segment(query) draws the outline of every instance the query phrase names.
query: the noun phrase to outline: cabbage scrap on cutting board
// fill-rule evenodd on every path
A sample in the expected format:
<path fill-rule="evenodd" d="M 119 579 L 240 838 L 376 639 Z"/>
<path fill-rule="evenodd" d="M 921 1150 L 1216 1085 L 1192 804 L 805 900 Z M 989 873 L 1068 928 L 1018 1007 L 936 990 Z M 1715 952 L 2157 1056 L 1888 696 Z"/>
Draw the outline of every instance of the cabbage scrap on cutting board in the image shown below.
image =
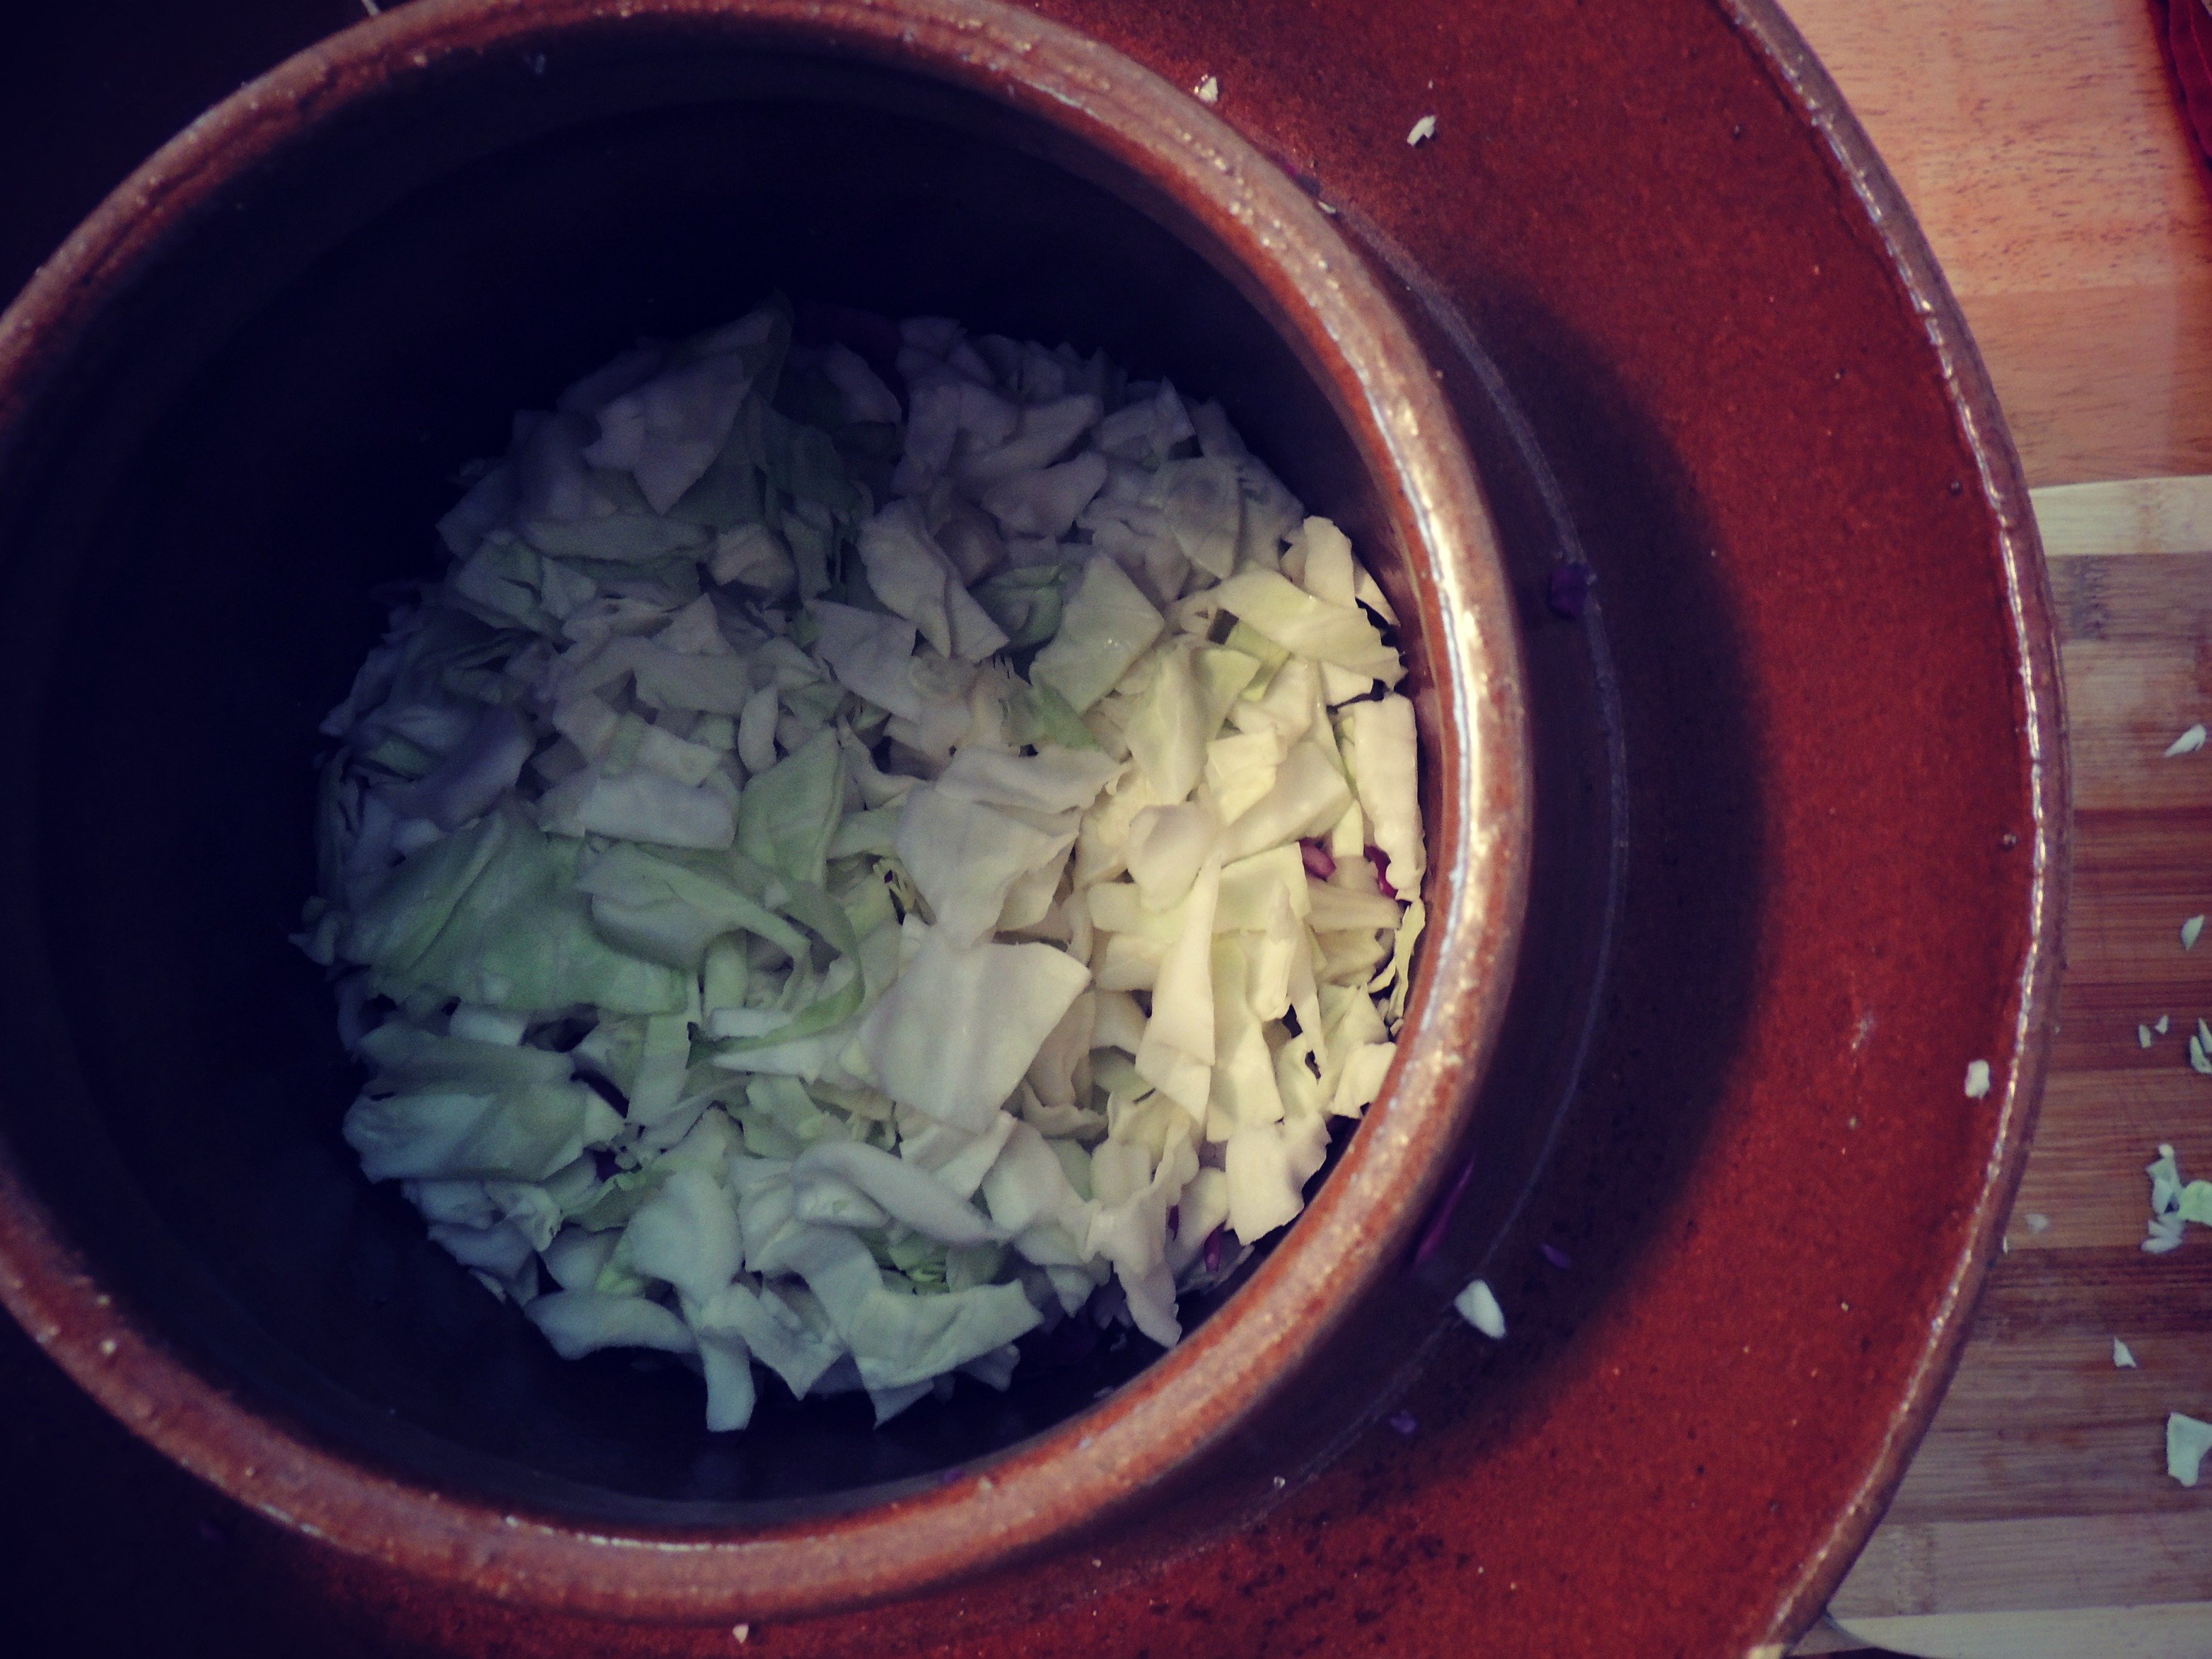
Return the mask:
<path fill-rule="evenodd" d="M 1003 1390 L 1030 1335 L 1073 1320 L 1176 1342 L 1180 1304 L 1297 1215 L 1333 1136 L 1378 1097 L 1406 1006 L 1425 861 L 1413 717 L 1388 602 L 1334 524 L 1305 514 L 1222 414 L 1105 362 L 921 319 L 899 330 L 898 393 L 853 349 L 796 346 L 781 301 L 680 343 L 641 343 L 531 413 L 438 526 L 451 562 L 401 605 L 324 729 L 318 884 L 296 942 L 334 981 L 342 1041 L 370 1075 L 342 1127 L 371 1180 L 398 1182 L 436 1241 L 571 1358 L 607 1347 L 666 1352 L 703 1376 L 710 1430 L 746 1425 L 762 1366 L 796 1396 L 866 1390 L 879 1423 L 963 1375 Z"/>

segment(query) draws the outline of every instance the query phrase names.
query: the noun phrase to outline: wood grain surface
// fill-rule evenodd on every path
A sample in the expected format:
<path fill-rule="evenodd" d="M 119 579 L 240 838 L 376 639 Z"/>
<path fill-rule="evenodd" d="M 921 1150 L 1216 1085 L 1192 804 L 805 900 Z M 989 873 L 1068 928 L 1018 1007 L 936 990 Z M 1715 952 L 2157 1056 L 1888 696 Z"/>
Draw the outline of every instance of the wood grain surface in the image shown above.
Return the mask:
<path fill-rule="evenodd" d="M 2162 1139 L 2176 1146 L 2186 1170 L 2212 1175 L 2212 1080 L 2188 1069 L 2184 1034 L 2212 1009 L 2212 939 L 2185 952 L 2181 921 L 2212 908 L 2212 750 L 2167 760 L 2165 745 L 2212 710 L 2212 194 L 2176 115 L 2148 0 L 1784 0 L 1869 129 L 1917 214 L 1988 362 L 2037 495 L 2061 617 L 2077 816 L 2075 875 L 2054 1071 L 2009 1235 L 1956 1380 L 1884 1523 L 1832 1604 L 1830 1631 L 1905 1653 L 1969 1659 L 2200 1659 L 2212 1652 L 2212 1483 L 2187 1491 L 2165 1475 L 2162 1425 L 2169 1409 L 2212 1418 L 2212 1236 L 2157 1259 L 2139 1250 L 2148 1206 L 2142 1167 Z M 2170 1030 L 2144 1050 L 2136 1030 L 2165 1014 Z M 2113 1336 L 2129 1343 L 2139 1369 L 2114 1368 Z"/>
<path fill-rule="evenodd" d="M 2202 512 L 2212 477 L 2038 491 L 2060 623 L 2075 790 L 2075 875 L 2052 1076 L 2014 1217 L 1957 1376 L 1884 1522 L 1830 1607 L 1835 1631 L 1906 1653 L 1970 1659 L 2038 1659 L 2124 1653 L 2142 1659 L 2197 1659 L 2212 1651 L 2212 1484 L 2185 1490 L 2165 1474 L 2162 1425 L 2172 1409 L 2212 1419 L 2212 1240 L 2196 1229 L 2182 1250 L 2153 1258 L 2140 1249 L 2148 1207 L 2143 1167 L 2161 1141 L 2175 1146 L 2185 1172 L 2212 1174 L 2212 1080 L 2189 1067 L 2186 1036 L 2212 1009 L 2212 936 L 2185 950 L 2182 922 L 2212 908 L 2212 750 L 2170 757 L 2163 751 L 2191 723 L 2212 720 L 2212 526 Z M 2113 1338 L 2125 1341 L 2137 1365 L 2116 1367 Z"/>
<path fill-rule="evenodd" d="M 1827 65 L 1913 205 L 1988 362 L 2033 485 L 2212 471 L 2212 202 L 2173 108 L 2147 0 L 1782 0 L 1785 8 Z"/>
<path fill-rule="evenodd" d="M 2051 536 L 2075 782 L 2076 866 L 2054 1070 L 2012 1224 L 1957 1377 L 1883 1524 L 1831 1607 L 1844 1631 L 1911 1653 L 2020 1658 L 2122 1652 L 2178 1659 L 2212 1652 L 2212 1485 L 2185 1490 L 2165 1475 L 2162 1424 L 2171 1409 L 2212 1419 L 2212 1243 L 2198 1231 L 2180 1251 L 2154 1258 L 2140 1250 L 2148 1206 L 2142 1167 L 2162 1140 L 2176 1146 L 2185 1170 L 2212 1171 L 2212 1081 L 2188 1066 L 2185 1036 L 2212 1007 L 2212 944 L 2183 947 L 2182 921 L 2212 908 L 2212 750 L 2169 758 L 2164 750 L 2186 726 L 2212 714 L 2212 537 L 2147 544 L 2140 553 L 2074 553 L 2075 545 L 2109 546 L 2118 531 L 2097 520 L 2095 497 L 2109 501 L 2111 519 L 2141 525 L 2143 490 L 2069 491 L 2081 528 Z M 2114 1337 L 2131 1349 L 2136 1369 L 2114 1365 Z M 2149 514 L 2152 523 L 2187 523 L 2179 508 Z M 2171 486 L 2185 500 L 2205 484 L 2192 478 Z M 2010 1615 L 2055 1611 L 2067 1617 L 2025 1620 Z M 2141 1042 L 2162 1016 L 2169 1030 Z"/>

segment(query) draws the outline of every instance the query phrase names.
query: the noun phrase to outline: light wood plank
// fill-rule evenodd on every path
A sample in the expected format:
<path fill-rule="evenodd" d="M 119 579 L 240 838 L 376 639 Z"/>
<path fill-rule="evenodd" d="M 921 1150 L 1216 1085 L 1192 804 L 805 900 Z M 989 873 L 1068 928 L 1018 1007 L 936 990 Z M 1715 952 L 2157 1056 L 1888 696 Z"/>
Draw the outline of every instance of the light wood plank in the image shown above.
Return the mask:
<path fill-rule="evenodd" d="M 2212 1651 L 2212 1605 L 2191 1602 L 2163 1606 L 2081 1608 L 2068 1611 L 1856 1618 L 1837 1627 L 1843 1639 L 1929 1659 L 2203 1659 Z"/>
<path fill-rule="evenodd" d="M 2069 1074 L 2096 1072 L 2177 1071 L 2185 1067 L 2185 1033 L 2193 1029 L 2192 1019 L 2200 1011 L 2212 1016 L 2212 1008 L 2202 996 L 2172 997 L 2130 980 L 2104 985 L 2086 981 L 2068 986 L 2054 1054 L 2054 1073 Z M 2151 1048 L 2142 1048 L 2137 1028 L 2151 1030 Z M 2154 1029 L 2162 1014 L 2169 1020 L 2169 1031 L 2162 1036 Z M 2207 1096 L 2191 1095 L 2189 1098 L 2203 1101 Z"/>
<path fill-rule="evenodd" d="M 1828 67 L 1898 179 L 1961 302 L 2003 404 L 2032 484 L 2212 471 L 2212 210 L 2172 107 L 2145 0 L 2069 0 L 2040 6 L 1993 0 L 1784 0 L 1786 9 Z"/>
<path fill-rule="evenodd" d="M 2212 1499 L 2189 1513 L 2107 1515 L 2090 1525 L 2072 1516 L 1895 1523 L 1880 1528 L 1831 1604 L 1831 1615 L 1847 1628 L 1867 1617 L 2162 1605 L 2212 1601 Z"/>
<path fill-rule="evenodd" d="M 2185 477 L 2117 480 L 2042 488 L 2033 491 L 2033 506 L 2045 552 L 2051 557 L 2132 555 L 2155 550 L 2180 552 L 2212 550 L 2212 477 Z"/>
<path fill-rule="evenodd" d="M 2212 1176 L 2212 1081 L 2177 1063 L 2180 1039 L 2171 1035 L 2162 1044 L 2166 1059 L 2155 1067 L 2056 1075 L 2049 1081 L 2035 1143 L 2006 1236 L 2011 1253 L 2109 1249 L 2139 1252 L 2148 1215 L 2148 1183 L 2143 1170 L 2160 1143 L 2173 1144 L 2185 1175 Z M 2045 1230 L 2033 1231 L 2025 1218 L 2033 1213 L 2045 1218 Z M 2206 1318 L 2212 1329 L 2212 1297 L 2207 1297 Z M 2119 1266 L 2131 1269 L 2138 1264 L 2123 1255 Z"/>
<path fill-rule="evenodd" d="M 2185 1388 L 2174 1378 L 2130 1420 L 2100 1424 L 2077 1421 L 1970 1431 L 1936 1430 L 1920 1449 L 1885 1522 L 1886 1526 L 2009 1521 L 2027 1511 L 2040 1518 L 2079 1517 L 2099 1532 L 2110 1516 L 2212 1514 L 2212 1492 L 2182 1487 L 2165 1477 L 2164 1426 L 2167 1410 L 2192 1406 L 2191 1416 L 2212 1409 L 2212 1388 L 2201 1376 Z M 2016 1577 L 2006 1601 L 2022 1606 L 2040 1597 L 2033 1584 Z M 2133 1398 L 2150 1390 L 2124 1390 Z"/>
<path fill-rule="evenodd" d="M 2063 660 L 2069 716 L 2069 748 L 2076 811 L 2087 815 L 2112 810 L 2129 816 L 2172 810 L 2199 815 L 2212 804 L 2212 749 L 2168 757 L 2166 750 L 2191 725 L 2212 720 L 2212 556 L 2144 554 L 2128 557 L 2088 557 L 2053 562 L 2052 592 L 2063 634 Z M 2128 865 L 2140 864 L 2140 848 L 2129 848 Z M 2173 828 L 2192 833 L 2185 821 Z"/>
<path fill-rule="evenodd" d="M 1846 1634 L 1825 1617 L 1787 1650 L 1792 1659 L 1812 1659 L 1812 1656 L 1864 1651 L 1869 1644 L 1861 1638 Z"/>
<path fill-rule="evenodd" d="M 2027 477 L 2036 485 L 2206 471 L 2212 464 L 2212 277 L 2193 270 L 2170 286 L 2044 294 L 1988 294 L 1965 297 L 1966 317 L 1997 391 Z"/>
<path fill-rule="evenodd" d="M 2198 628 L 2212 612 L 2212 555 L 2145 547 L 2126 556 L 2074 557 L 2051 562 L 2051 574 L 2063 647 L 2069 654 L 2078 654 L 2087 647 L 2123 642 L 2148 650 L 2189 654 Z"/>
<path fill-rule="evenodd" d="M 2099 985 L 2125 984 L 2142 988 L 2151 1017 L 2170 1008 L 2175 1020 L 2193 1019 L 2197 1012 L 2212 1012 L 2212 921 L 2194 950 L 2183 947 L 2181 932 L 2184 923 L 2197 915 L 2212 913 L 2212 865 L 2204 865 L 2197 883 L 2179 892 L 2166 887 L 2142 892 L 2098 880 L 2094 872 L 2086 872 L 2075 895 L 2079 906 L 2069 906 L 2065 959 L 2069 974 Z"/>
<path fill-rule="evenodd" d="M 2077 1323 L 2056 1324 L 2044 1331 L 1974 1339 L 1931 1432 L 1955 1437 L 2088 1427 L 2160 1425 L 2166 1410 L 2197 1401 L 2204 1407 L 2191 1415 L 2212 1413 L 2212 1328 L 2171 1329 L 2172 1313 L 2154 1314 L 2123 1297 L 2108 1309 L 2094 1309 Z M 2111 1358 L 2114 1334 L 2126 1340 L 2137 1368 L 2118 1369 Z"/>

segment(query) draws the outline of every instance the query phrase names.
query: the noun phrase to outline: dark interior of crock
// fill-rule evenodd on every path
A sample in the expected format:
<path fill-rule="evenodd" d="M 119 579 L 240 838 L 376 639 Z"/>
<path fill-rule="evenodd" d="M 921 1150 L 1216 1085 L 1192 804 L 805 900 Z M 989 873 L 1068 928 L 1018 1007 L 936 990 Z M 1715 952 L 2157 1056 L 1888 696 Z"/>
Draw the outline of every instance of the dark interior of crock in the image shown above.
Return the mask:
<path fill-rule="evenodd" d="M 4 516 L 9 678 L 16 718 L 37 710 L 9 818 L 9 880 L 34 882 L 37 937 L 9 941 L 7 1127 L 74 1243 L 204 1370 L 329 1443 L 488 1495 L 611 1519 L 710 1520 L 851 1503 L 1012 1445 L 1078 1411 L 1148 1357 L 1142 1343 L 1019 1378 L 1004 1396 L 970 1383 L 872 1432 L 864 1399 L 796 1405 L 769 1382 L 750 1432 L 708 1436 L 692 1376 L 617 1354 L 566 1364 L 431 1243 L 396 1191 L 369 1187 L 337 1131 L 358 1078 L 339 1052 L 323 976 L 285 942 L 313 880 L 310 824 L 317 725 L 380 628 L 380 583 L 430 573 L 442 556 L 431 532 L 461 462 L 504 447 L 509 419 L 642 334 L 673 335 L 738 316 L 769 292 L 1078 344 L 1223 402 L 1248 438 L 1314 508 L 1340 518 L 1401 592 L 1372 485 L 1326 392 L 1257 302 L 1214 268 L 1203 235 L 1101 163 L 1071 172 L 1065 142 L 1000 106 L 883 68 L 635 33 L 544 58 L 454 70 L 337 124 L 254 175 L 167 249 L 53 392 Z"/>

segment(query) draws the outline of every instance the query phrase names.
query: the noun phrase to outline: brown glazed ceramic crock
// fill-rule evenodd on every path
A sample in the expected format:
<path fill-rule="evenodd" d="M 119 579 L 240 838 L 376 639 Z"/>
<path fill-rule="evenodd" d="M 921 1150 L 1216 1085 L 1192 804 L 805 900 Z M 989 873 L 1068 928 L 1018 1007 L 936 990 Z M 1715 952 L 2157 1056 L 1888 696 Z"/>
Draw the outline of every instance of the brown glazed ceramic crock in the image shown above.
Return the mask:
<path fill-rule="evenodd" d="M 1270 1492 L 1219 1474 L 1265 1435 L 1270 1468 L 1296 1474 L 1323 1448 L 1292 1426 L 1346 1352 L 1378 1376 L 1425 1332 L 1355 1333 L 1458 1165 L 1506 998 L 1524 894 L 1530 796 L 1514 613 L 1471 464 L 1430 364 L 1396 308 L 1308 194 L 1197 104 L 1118 52 L 1012 9 L 977 0 L 471 1 L 407 8 L 301 56 L 225 102 L 131 177 L 0 318 L 0 677 L 41 758 L 0 812 L 9 1077 L 0 1185 L 0 1297 L 39 1342 L 112 1412 L 185 1466 L 255 1508 L 346 1550 L 526 1602 L 636 1616 L 787 1618 L 912 1592 L 1148 1516 L 1154 1538 L 1219 1527 Z M 782 289 L 810 316 L 928 313 L 1092 349 L 1224 402 L 1249 441 L 1357 538 L 1399 607 L 1425 743 L 1431 920 L 1393 1081 L 1285 1241 L 1173 1351 L 1143 1370 L 1134 1345 L 1060 1368 L 1000 1397 L 974 1389 L 878 1433 L 852 1406 L 786 1403 L 738 1437 L 704 1433 L 693 1386 L 619 1356 L 572 1368 L 428 1249 L 402 1208 L 349 1173 L 334 1126 L 349 1092 L 317 975 L 285 950 L 285 917 L 307 890 L 313 724 L 373 636 L 378 584 L 432 568 L 428 530 L 465 457 L 501 447 L 505 419 L 641 332 L 684 333 Z"/>
<path fill-rule="evenodd" d="M 824 1618 L 618 1622 L 531 1605 L 489 1552 L 461 1589 L 238 1510 L 116 1427 L 26 1342 L 0 1331 L 0 1403 L 43 1435 L 0 1443 L 22 1498 L 0 1516 L 12 1625 L 70 1654 L 217 1644 L 234 1655 L 926 1656 L 927 1659 L 1239 1659 L 1263 1655 L 1776 1656 L 1814 1615 L 1878 1518 L 1950 1374 L 2024 1156 L 2049 1040 L 2066 883 L 2067 780 L 2049 600 L 2018 461 L 1961 319 L 1907 210 L 1831 83 L 1771 0 L 1519 1 L 1040 0 L 1031 11 L 1120 49 L 1178 88 L 1216 77 L 1216 115 L 1316 198 L 1412 323 L 1478 465 L 1520 623 L 1533 793 L 1528 914 L 1459 1204 L 1359 1304 L 1367 1354 L 1321 1353 L 1206 1478 L 1136 1527 L 1035 1555 L 1008 1571 Z M 872 1448 L 855 1487 L 1025 1437 L 1025 1421 L 941 1425 L 921 1443 L 816 1438 L 792 1422 L 736 1459 L 696 1447 L 694 1401 L 665 1406 L 620 1372 L 541 1376 L 326 1139 L 344 1080 L 322 1048 L 319 986 L 283 992 L 298 1052 L 269 1058 L 269 1000 L 197 1024 L 195 978 L 238 975 L 304 885 L 297 806 L 173 814 L 143 854 L 177 880 L 216 862 L 207 912 L 109 923 L 112 953 L 45 935 L 29 957 L 70 975 L 70 1066 L 124 1072 L 102 1096 L 166 1231 L 110 1237 L 136 1212 L 27 1148 L 61 1099 L 23 1061 L 21 950 L 0 957 L 12 1048 L 0 1096 L 12 1216 L 64 1230 L 97 1283 L 41 1274 L 41 1298 L 69 1313 L 76 1370 L 182 1354 L 175 1309 L 239 1304 L 305 1358 L 289 1373 L 252 1361 L 253 1389 L 145 1401 L 169 1444 L 268 1412 L 325 1455 L 358 1457 L 347 1423 L 307 1413 L 328 1374 L 399 1407 L 386 1467 L 443 1466 L 458 1490 L 492 1487 L 445 1432 L 471 1395 L 567 1389 L 565 1438 L 519 1417 L 505 1449 L 601 1481 L 722 1492 Z M 256 335 L 258 357 L 191 393 L 211 449 L 251 433 L 265 487 L 176 446 L 132 568 L 199 632 L 267 598 L 248 581 L 204 592 L 167 568 L 287 540 L 352 571 L 412 569 L 447 465 L 501 441 L 505 410 L 636 326 L 653 295 L 620 287 L 546 341 L 480 339 L 496 307 L 433 327 L 453 269 L 526 271 L 566 187 L 534 204 L 425 205 L 416 243 L 325 274 Z M 0 288 L 17 283 L 125 170 L 192 111 L 350 18 L 348 0 L 240 0 L 219 10 L 119 0 L 33 13 L 0 63 L 14 209 L 0 223 Z M 20 776 L 54 777 L 58 740 L 89 757 L 54 851 L 189 778 L 252 737 L 224 779 L 286 779 L 306 744 L 238 717 L 273 700 L 307 723 L 375 617 L 339 580 L 238 659 L 174 649 L 143 618 L 117 648 L 152 654 L 175 716 L 155 727 L 140 684 L 100 703 L 107 658 L 70 655 L 63 727 L 33 727 L 9 689 Z M 1509 1340 L 1491 1346 L 1441 1310 L 1479 1266 L 1506 1307 Z M 627 168 L 617 147 L 568 155 L 664 204 L 712 173 Z M 198 1139 L 216 1111 L 290 1137 L 273 1150 Z M 330 326 L 356 308 L 390 336 L 392 362 Z M 31 856 L 0 788 L 1 868 Z M 116 872 L 91 859 L 56 866 L 90 896 Z M 1317 501 L 1355 501 L 1311 466 L 1294 481 Z M 1991 1093 L 1964 1097 L 1971 1060 L 1990 1063 Z M 1111 1375 L 1068 1373 L 1071 1410 Z M 121 1280 L 171 1253 L 170 1279 Z M 441 379 L 424 340 L 462 353 Z"/>

